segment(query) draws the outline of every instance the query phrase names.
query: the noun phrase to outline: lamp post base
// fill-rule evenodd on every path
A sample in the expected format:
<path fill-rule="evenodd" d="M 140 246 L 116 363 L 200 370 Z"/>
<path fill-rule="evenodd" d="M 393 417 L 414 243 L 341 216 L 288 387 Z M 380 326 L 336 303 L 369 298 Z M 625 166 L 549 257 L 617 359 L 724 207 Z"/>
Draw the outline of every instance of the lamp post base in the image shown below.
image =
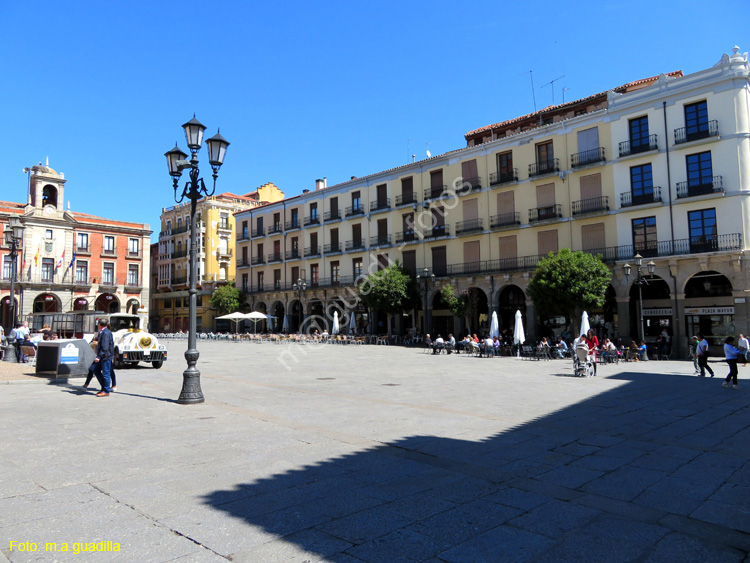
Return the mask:
<path fill-rule="evenodd" d="M 183 373 L 183 384 L 181 392 L 177 402 L 179 404 L 194 404 L 203 403 L 205 399 L 203 395 L 200 383 L 200 372 L 195 366 L 199 357 L 199 353 L 197 349 L 190 349 L 185 352 L 185 357 L 188 363 L 188 367 Z"/>
<path fill-rule="evenodd" d="M 3 361 L 8 362 L 17 363 L 16 349 L 14 343 L 8 343 L 6 346 L 3 358 Z"/>

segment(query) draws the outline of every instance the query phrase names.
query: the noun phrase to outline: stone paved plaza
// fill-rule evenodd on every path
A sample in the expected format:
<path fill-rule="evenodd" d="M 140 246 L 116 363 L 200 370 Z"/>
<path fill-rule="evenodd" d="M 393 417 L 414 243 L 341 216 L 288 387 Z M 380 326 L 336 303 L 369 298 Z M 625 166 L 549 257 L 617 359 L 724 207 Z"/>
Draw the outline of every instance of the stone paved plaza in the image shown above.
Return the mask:
<path fill-rule="evenodd" d="M 738 390 L 721 388 L 726 366 L 717 362 L 715 379 L 694 377 L 689 362 L 653 362 L 600 366 L 597 379 L 573 379 L 570 361 L 532 362 L 514 358 L 483 359 L 461 356 L 431 356 L 417 349 L 381 346 L 294 345 L 200 342 L 204 405 L 178 406 L 185 341 L 169 343 L 171 358 L 161 370 L 131 369 L 118 372 L 118 393 L 99 399 L 71 384 L 0 383 L 0 552 L 12 561 L 205 561 L 296 562 L 670 561 L 746 561 L 750 550 L 750 383 Z M 83 542 L 118 542 L 121 551 L 75 553 Z M 13 542 L 35 542 L 38 551 L 21 551 Z M 750 369 L 740 368 L 741 380 Z"/>

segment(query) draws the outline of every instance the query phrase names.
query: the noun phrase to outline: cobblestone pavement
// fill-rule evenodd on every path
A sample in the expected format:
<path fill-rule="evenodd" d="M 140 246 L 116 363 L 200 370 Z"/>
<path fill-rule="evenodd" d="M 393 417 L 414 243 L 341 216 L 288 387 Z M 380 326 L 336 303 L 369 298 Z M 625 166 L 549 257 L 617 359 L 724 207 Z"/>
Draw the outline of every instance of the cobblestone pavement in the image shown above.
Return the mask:
<path fill-rule="evenodd" d="M 182 380 L 184 342 L 170 342 L 170 359 L 162 369 L 141 368 L 118 371 L 118 393 L 101 399 L 70 384 L 0 385 L 0 553 L 12 561 L 201 561 L 299 562 L 666 561 L 747 561 L 750 545 L 750 442 L 748 438 L 750 384 L 736 390 L 720 386 L 725 366 L 717 362 L 715 379 L 694 377 L 689 362 L 651 362 L 600 366 L 598 378 L 573 379 L 570 361 L 533 362 L 514 358 L 482 359 L 462 356 L 424 355 L 421 350 L 382 346 L 295 345 L 201 342 L 199 366 L 206 403 L 186 406 L 176 404 Z"/>

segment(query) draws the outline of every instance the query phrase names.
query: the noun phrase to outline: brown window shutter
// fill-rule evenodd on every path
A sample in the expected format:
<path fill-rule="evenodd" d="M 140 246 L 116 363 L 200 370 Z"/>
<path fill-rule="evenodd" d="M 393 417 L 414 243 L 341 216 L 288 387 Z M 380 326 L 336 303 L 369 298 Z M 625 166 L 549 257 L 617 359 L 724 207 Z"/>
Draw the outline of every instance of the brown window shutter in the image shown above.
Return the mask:
<path fill-rule="evenodd" d="M 469 221 L 478 219 L 478 199 L 472 199 L 463 201 L 463 221 Z"/>
<path fill-rule="evenodd" d="M 590 175 L 580 177 L 581 200 L 585 200 L 599 198 L 602 196 L 601 174 L 594 174 Z"/>
<path fill-rule="evenodd" d="M 479 176 L 478 171 L 477 162 L 476 158 L 471 160 L 462 162 L 461 164 L 462 168 L 462 175 L 465 180 L 468 179 L 476 178 Z"/>
<path fill-rule="evenodd" d="M 582 249 L 585 251 L 591 251 L 604 249 L 606 245 L 605 234 L 605 223 L 595 223 L 597 224 L 584 225 L 581 227 L 582 243 Z"/>
<path fill-rule="evenodd" d="M 499 257 L 502 259 L 512 259 L 517 258 L 517 237 L 514 235 L 508 236 L 499 237 Z"/>
<path fill-rule="evenodd" d="M 497 214 L 515 213 L 514 196 L 514 191 L 508 191 L 506 192 L 502 192 L 497 194 Z"/>
<path fill-rule="evenodd" d="M 546 255 L 550 252 L 558 252 L 558 234 L 556 229 L 552 230 L 542 231 L 538 231 L 538 255 Z"/>
<path fill-rule="evenodd" d="M 555 187 L 554 183 L 545 184 L 537 186 L 537 207 L 541 208 L 555 205 Z"/>
<path fill-rule="evenodd" d="M 480 241 L 473 241 L 471 242 L 465 242 L 463 246 L 464 256 L 464 263 L 478 263 L 480 260 Z"/>

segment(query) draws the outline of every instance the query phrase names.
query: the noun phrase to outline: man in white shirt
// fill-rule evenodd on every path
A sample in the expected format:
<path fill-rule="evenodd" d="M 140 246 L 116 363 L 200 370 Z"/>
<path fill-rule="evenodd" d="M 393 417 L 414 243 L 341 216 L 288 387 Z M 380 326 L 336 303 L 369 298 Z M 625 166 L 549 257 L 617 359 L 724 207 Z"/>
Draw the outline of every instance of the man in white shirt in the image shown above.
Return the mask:
<path fill-rule="evenodd" d="M 698 359 L 698 363 L 700 370 L 700 377 L 705 377 L 705 373 L 706 369 L 714 378 L 714 372 L 708 365 L 709 344 L 702 333 L 698 334 L 699 343 L 696 352 Z"/>
<path fill-rule="evenodd" d="M 743 367 L 747 365 L 747 363 L 750 345 L 747 338 L 743 334 L 739 334 L 738 348 L 742 354 L 744 359 Z"/>
<path fill-rule="evenodd" d="M 439 354 L 442 349 L 444 349 L 445 345 L 445 341 L 444 340 L 440 334 L 438 334 L 438 335 L 434 342 L 433 347 L 433 353 L 435 354 Z"/>

